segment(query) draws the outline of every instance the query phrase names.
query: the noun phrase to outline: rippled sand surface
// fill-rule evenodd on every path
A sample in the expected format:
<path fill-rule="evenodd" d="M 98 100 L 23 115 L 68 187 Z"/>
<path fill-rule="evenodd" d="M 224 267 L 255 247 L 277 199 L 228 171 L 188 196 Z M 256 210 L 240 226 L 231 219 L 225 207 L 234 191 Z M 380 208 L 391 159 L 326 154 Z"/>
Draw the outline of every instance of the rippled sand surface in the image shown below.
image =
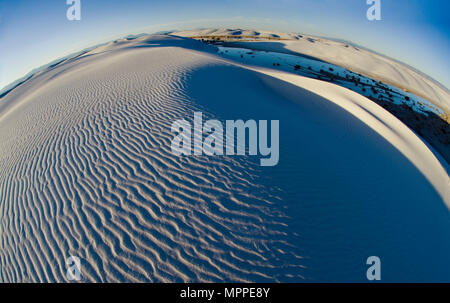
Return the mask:
<path fill-rule="evenodd" d="M 424 278 L 431 281 L 450 281 L 450 230 L 448 175 L 424 144 L 400 122 L 380 108 L 359 111 L 343 105 L 348 99 L 359 106 L 370 100 L 327 83 L 322 84 L 265 71 L 253 70 L 218 57 L 195 40 L 163 36 L 151 36 L 109 45 L 69 60 L 36 75 L 0 100 L 0 281 L 66 281 L 66 258 L 72 255 L 82 259 L 82 281 L 153 281 L 262 281 L 357 281 L 365 279 L 366 257 L 373 255 L 381 256 L 386 279 L 405 281 Z M 194 111 L 202 111 L 208 119 L 280 119 L 280 163 L 273 167 L 259 167 L 259 156 L 175 156 L 171 151 L 171 124 L 178 119 L 192 119 Z M 380 120 L 385 129 L 373 124 Z"/>

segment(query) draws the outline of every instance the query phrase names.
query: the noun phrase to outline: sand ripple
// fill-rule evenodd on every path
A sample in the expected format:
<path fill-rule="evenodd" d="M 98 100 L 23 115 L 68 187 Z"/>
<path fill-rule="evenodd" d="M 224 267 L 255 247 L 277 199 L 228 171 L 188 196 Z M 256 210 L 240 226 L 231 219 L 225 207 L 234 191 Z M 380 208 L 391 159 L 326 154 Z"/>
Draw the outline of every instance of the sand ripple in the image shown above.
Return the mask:
<path fill-rule="evenodd" d="M 177 47 L 187 39 L 167 38 L 161 40 L 145 37 L 137 41 L 107 46 L 61 64 L 34 77 L 4 97 L 0 120 L 0 281 L 66 281 L 66 258 L 72 255 L 81 258 L 83 281 L 257 281 L 350 280 L 365 280 L 365 260 L 370 255 L 379 255 L 387 265 L 384 277 L 399 280 L 418 278 L 449 280 L 450 226 L 449 213 L 441 197 L 418 169 L 384 137 L 341 108 L 306 90 L 274 78 L 234 65 L 203 50 L 196 51 L 192 41 L 184 47 Z M 256 157 L 177 157 L 170 152 L 170 126 L 176 119 L 192 117 L 194 111 L 203 111 L 207 118 L 232 119 L 280 119 L 280 163 L 275 168 L 261 168 Z M 412 140 L 420 140 L 396 124 Z M 442 184 L 446 183 L 440 171 L 435 174 Z M 415 150 L 412 146 L 407 153 L 413 159 Z M 423 147 L 422 155 L 433 155 Z"/>
<path fill-rule="evenodd" d="M 76 66 L 68 73 L 56 77 L 30 96 L 28 101 L 3 118 L 0 139 L 2 143 L 0 166 L 1 278 L 5 281 L 60 281 L 65 279 L 65 258 L 73 254 L 83 260 L 83 278 L 92 281 L 216 281 L 225 280 L 248 281 L 269 281 L 291 277 L 300 279 L 300 256 L 291 253 L 290 259 L 281 251 L 293 246 L 285 241 L 289 232 L 283 222 L 284 213 L 272 202 L 278 198 L 276 189 L 251 182 L 258 178 L 258 166 L 244 158 L 176 157 L 170 152 L 170 124 L 177 119 L 192 116 L 193 111 L 201 109 L 185 94 L 184 85 L 192 69 L 210 62 L 198 54 L 174 48 L 161 49 L 136 49 L 98 58 L 95 63 Z M 288 268 L 282 275 L 277 272 L 279 267 Z"/>

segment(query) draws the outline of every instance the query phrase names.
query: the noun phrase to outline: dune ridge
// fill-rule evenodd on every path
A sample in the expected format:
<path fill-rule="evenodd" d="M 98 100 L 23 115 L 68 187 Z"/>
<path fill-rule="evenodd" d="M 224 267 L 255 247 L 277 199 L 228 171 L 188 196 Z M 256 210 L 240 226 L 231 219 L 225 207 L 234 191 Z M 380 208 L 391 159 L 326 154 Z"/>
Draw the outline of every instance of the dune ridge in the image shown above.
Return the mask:
<path fill-rule="evenodd" d="M 327 83 L 260 69 L 251 69 L 216 56 L 194 40 L 169 36 L 147 36 L 92 51 L 37 75 L 4 97 L 0 118 L 0 276 L 1 282 L 30 281 L 65 281 L 66 260 L 71 254 L 82 259 L 82 281 L 116 282 L 219 281 L 295 282 L 304 281 L 358 281 L 365 278 L 355 266 L 374 251 L 383 255 L 388 263 L 392 260 L 401 269 L 390 274 L 393 280 L 421 278 L 448 282 L 449 225 L 448 194 L 443 188 L 449 180 L 433 155 L 413 133 L 405 131 L 406 126 L 375 105 L 368 109 L 375 117 L 334 104 L 353 101 L 365 108 L 365 98 Z M 260 167 L 258 159 L 250 157 L 175 156 L 170 152 L 171 123 L 178 119 L 192 117 L 193 111 L 202 111 L 206 118 L 229 119 L 280 119 L 280 165 L 267 169 Z M 377 121 L 377 115 L 390 121 L 387 126 L 399 137 L 386 136 L 384 127 L 378 133 L 367 125 Z M 431 251 L 416 249 L 417 242 L 431 250 L 434 258 L 423 258 Z M 397 138 L 405 138 L 407 147 L 395 143 Z M 330 93 L 320 95 L 322 88 Z M 354 233 L 356 225 L 362 233 Z"/>
<path fill-rule="evenodd" d="M 446 87 L 405 64 L 363 48 L 344 42 L 302 34 L 267 31 L 261 31 L 234 29 L 202 29 L 200 30 L 190 30 L 174 32 L 171 34 L 187 37 L 229 37 L 223 39 L 232 41 L 234 46 L 258 50 L 280 52 L 310 56 L 348 69 L 391 84 L 400 88 L 405 89 L 429 101 L 442 108 L 448 115 L 450 111 L 450 92 Z"/>
<path fill-rule="evenodd" d="M 2 131 L 1 182 L 1 247 L 2 281 L 64 281 L 65 270 L 64 257 L 73 252 L 90 262 L 84 264 L 84 279 L 92 281 L 208 281 L 228 279 L 243 281 L 277 279 L 276 267 L 268 263 L 275 260 L 293 269 L 301 267 L 300 260 L 288 265 L 283 255 L 265 246 L 290 247 L 282 235 L 290 232 L 283 225 L 283 213 L 269 201 L 277 196 L 267 188 L 249 183 L 255 176 L 256 165 L 230 158 L 217 160 L 206 157 L 177 159 L 170 153 L 170 123 L 198 109 L 183 92 L 183 80 L 197 64 L 208 64 L 204 57 L 186 50 L 169 49 L 135 50 L 95 60 L 97 65 L 78 68 L 49 83 L 51 94 L 31 93 L 32 101 L 26 102 L 2 119 L 2 127 L 19 131 L 8 134 Z M 113 75 L 99 81 L 95 80 L 97 73 Z M 96 89 L 84 92 L 86 84 Z M 280 240 L 270 240 L 269 236 L 279 236 Z M 71 85 L 74 77 L 77 82 L 75 87 Z M 16 119 L 16 110 L 19 116 L 27 119 Z M 54 264 L 45 264 L 50 260 L 56 260 Z M 151 70 L 139 62 L 146 62 Z M 133 72 L 119 72 L 128 68 Z M 250 212 L 237 212 L 243 208 Z"/>

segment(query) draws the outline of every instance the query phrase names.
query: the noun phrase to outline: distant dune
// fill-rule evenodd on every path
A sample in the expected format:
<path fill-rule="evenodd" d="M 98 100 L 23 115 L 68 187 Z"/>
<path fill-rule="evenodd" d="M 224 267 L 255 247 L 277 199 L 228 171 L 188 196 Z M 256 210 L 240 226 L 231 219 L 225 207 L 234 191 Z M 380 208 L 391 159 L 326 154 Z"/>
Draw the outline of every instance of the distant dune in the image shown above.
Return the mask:
<path fill-rule="evenodd" d="M 449 114 L 450 112 L 450 94 L 449 90 L 416 70 L 406 65 L 381 55 L 377 54 L 366 49 L 357 47 L 345 42 L 341 42 L 312 36 L 289 33 L 262 31 L 227 29 L 206 29 L 204 30 L 195 30 L 175 32 L 172 34 L 187 37 L 200 37 L 198 36 L 222 37 L 227 36 L 244 37 L 243 41 L 238 44 L 242 47 L 260 50 L 301 54 L 311 56 L 320 59 L 385 82 L 391 83 L 398 87 L 406 89 L 432 102 L 441 107 Z M 280 41 L 271 40 L 267 42 L 267 39 L 275 39 Z"/>
<path fill-rule="evenodd" d="M 24 281 L 66 281 L 66 259 L 72 255 L 82 259 L 82 281 L 177 281 L 255 281 L 259 282 L 344 281 L 365 281 L 367 256 L 378 255 L 383 263 L 383 281 L 450 281 L 450 196 L 448 175 L 440 162 L 423 142 L 399 120 L 365 97 L 333 84 L 268 69 L 252 68 L 218 57 L 212 47 L 191 39 L 164 35 L 153 35 L 116 41 L 62 62 L 35 75 L 0 99 L 0 278 L 1 282 Z M 172 123 L 179 118 L 191 119 L 194 111 L 202 111 L 209 119 L 280 120 L 280 163 L 273 167 L 260 167 L 258 158 L 250 156 L 175 156 L 170 149 Z M 402 80 L 408 83 L 412 74 L 408 72 Z"/>

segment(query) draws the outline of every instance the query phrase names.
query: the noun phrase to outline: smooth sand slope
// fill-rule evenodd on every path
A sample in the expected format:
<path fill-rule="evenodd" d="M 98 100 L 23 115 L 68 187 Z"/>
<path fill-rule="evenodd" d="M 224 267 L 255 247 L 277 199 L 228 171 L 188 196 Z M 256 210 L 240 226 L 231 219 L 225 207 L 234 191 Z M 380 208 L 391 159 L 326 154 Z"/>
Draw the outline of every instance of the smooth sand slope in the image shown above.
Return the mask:
<path fill-rule="evenodd" d="M 66 259 L 71 255 L 81 257 L 83 281 L 365 281 L 367 256 L 377 255 L 383 261 L 383 281 L 450 281 L 450 248 L 449 179 L 443 167 L 421 140 L 397 119 L 364 97 L 332 84 L 269 70 L 251 69 L 216 56 L 208 47 L 194 40 L 167 36 L 150 36 L 128 41 L 119 41 L 66 61 L 35 76 L 0 99 L 0 281 L 65 281 Z M 280 120 L 280 163 L 273 167 L 261 167 L 257 156 L 176 156 L 171 153 L 171 124 L 177 119 L 192 119 L 194 111 L 202 111 L 207 118 L 228 119 Z"/>

